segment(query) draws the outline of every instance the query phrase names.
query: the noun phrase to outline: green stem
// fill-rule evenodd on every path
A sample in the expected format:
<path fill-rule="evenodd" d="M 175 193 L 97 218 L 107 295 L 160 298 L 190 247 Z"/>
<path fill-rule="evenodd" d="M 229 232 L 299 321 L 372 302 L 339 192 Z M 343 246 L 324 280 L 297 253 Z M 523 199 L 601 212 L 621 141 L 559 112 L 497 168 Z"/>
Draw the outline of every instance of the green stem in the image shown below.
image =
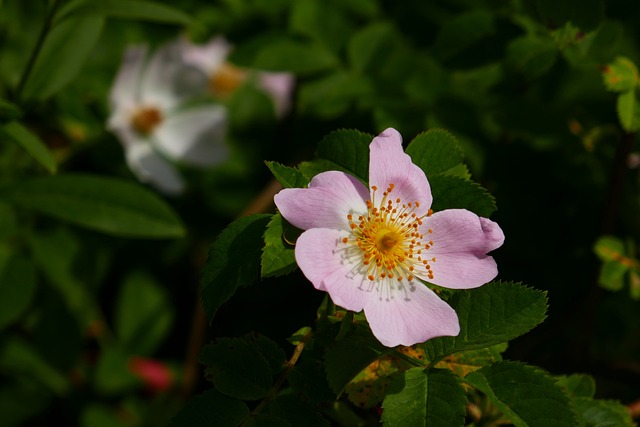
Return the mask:
<path fill-rule="evenodd" d="M 18 84 L 16 91 L 16 99 L 20 100 L 25 86 L 33 70 L 36 61 L 41 51 L 47 36 L 52 28 L 53 19 L 57 10 L 59 3 L 57 0 L 53 0 L 53 2 L 49 9 L 38 38 L 29 58 L 25 69 Z"/>
<path fill-rule="evenodd" d="M 392 351 L 393 356 L 397 357 L 415 367 L 427 368 L 427 364 L 424 361 L 407 355 L 394 348 Z"/>
<path fill-rule="evenodd" d="M 247 421 L 256 416 L 273 400 L 277 397 L 278 392 L 286 379 L 295 366 L 303 350 L 306 343 L 312 335 L 311 331 L 302 338 L 300 343 L 295 348 L 291 358 L 285 363 L 285 367 L 275 383 L 264 398 L 242 422 L 240 425 L 244 426 Z"/>

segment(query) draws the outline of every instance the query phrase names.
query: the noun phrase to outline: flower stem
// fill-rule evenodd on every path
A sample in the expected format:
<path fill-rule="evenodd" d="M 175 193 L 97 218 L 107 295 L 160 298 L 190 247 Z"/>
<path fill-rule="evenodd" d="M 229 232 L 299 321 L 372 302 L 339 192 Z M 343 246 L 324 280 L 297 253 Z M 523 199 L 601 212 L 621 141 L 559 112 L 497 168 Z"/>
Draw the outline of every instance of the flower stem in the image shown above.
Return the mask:
<path fill-rule="evenodd" d="M 281 387 L 288 376 L 295 366 L 304 348 L 306 343 L 312 335 L 312 331 L 310 331 L 303 336 L 299 343 L 295 348 L 291 358 L 287 361 L 280 375 L 272 387 L 264 398 L 251 412 L 242 422 L 239 426 L 243 426 L 250 419 L 258 415 L 272 400 L 276 398 Z"/>
<path fill-rule="evenodd" d="M 27 64 L 16 89 L 16 99 L 20 100 L 22 93 L 33 70 L 36 61 L 41 51 L 47 36 L 52 28 L 53 19 L 60 3 L 56 0 L 53 0 L 49 9 L 35 45 L 28 60 Z"/>

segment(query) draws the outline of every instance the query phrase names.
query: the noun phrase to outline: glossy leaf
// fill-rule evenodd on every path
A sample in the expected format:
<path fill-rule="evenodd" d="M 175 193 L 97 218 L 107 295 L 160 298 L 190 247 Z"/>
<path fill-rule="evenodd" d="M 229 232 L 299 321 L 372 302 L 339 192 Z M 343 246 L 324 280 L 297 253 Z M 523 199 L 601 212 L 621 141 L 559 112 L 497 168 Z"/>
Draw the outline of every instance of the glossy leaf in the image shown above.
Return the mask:
<path fill-rule="evenodd" d="M 410 155 L 414 164 L 422 168 L 430 179 L 434 174 L 445 173 L 462 163 L 463 159 L 463 153 L 456 138 L 452 134 L 445 130 L 441 129 L 432 129 L 418 135 L 411 141 L 405 152 Z"/>
<path fill-rule="evenodd" d="M 343 169 L 364 182 L 368 182 L 369 152 L 369 146 L 373 138 L 371 135 L 355 130 L 342 129 L 332 132 L 323 138 L 319 143 L 317 147 L 316 154 L 320 158 L 328 160 L 338 165 Z"/>
<path fill-rule="evenodd" d="M 142 238 L 166 238 L 181 237 L 185 232 L 179 219 L 167 203 L 145 188 L 124 180 L 83 174 L 67 174 L 44 178 L 36 178 L 22 183 L 9 191 L 5 196 L 7 200 L 22 207 L 31 209 L 44 214 L 88 228 L 115 235 Z"/>
<path fill-rule="evenodd" d="M 257 349 L 241 338 L 221 338 L 212 344 L 205 346 L 200 354 L 200 362 L 207 366 L 207 376 L 215 385 L 217 390 L 229 396 L 245 400 L 256 400 L 264 397 L 272 385 L 272 379 L 271 370 L 268 362 Z"/>
<path fill-rule="evenodd" d="M 173 427 L 211 426 L 216 425 L 228 427 L 232 427 L 239 426 L 248 416 L 250 412 L 246 404 L 240 400 L 229 397 L 213 389 L 211 389 L 190 399 L 186 404 L 171 420 L 168 426 Z"/>
<path fill-rule="evenodd" d="M 577 413 L 586 427 L 631 427 L 636 426 L 629 413 L 626 407 L 619 402 L 608 400 L 597 400 L 584 397 L 579 397 L 573 400 Z"/>
<path fill-rule="evenodd" d="M 617 57 L 614 62 L 605 67 L 603 71 L 603 78 L 605 86 L 608 90 L 616 92 L 625 92 L 630 91 L 636 88 L 639 82 L 638 69 L 632 61 L 625 57 Z"/>
<path fill-rule="evenodd" d="M 309 179 L 298 170 L 295 168 L 289 167 L 273 161 L 269 161 L 265 163 L 274 176 L 283 187 L 288 188 L 297 188 L 306 187 L 309 181 Z"/>
<path fill-rule="evenodd" d="M 291 243 L 295 241 L 295 232 L 293 227 L 289 226 L 280 214 L 275 214 L 272 218 L 268 225 L 264 235 L 265 246 L 262 251 L 261 264 L 261 277 L 274 277 L 286 274 L 293 271 L 297 268 L 294 251 L 294 247 Z"/>
<path fill-rule="evenodd" d="M 69 18 L 54 27 L 46 38 L 41 51 L 34 65 L 33 70 L 24 87 L 23 98 L 42 100 L 49 98 L 75 79 L 82 69 L 86 61 L 95 48 L 103 29 L 105 21 L 103 16 L 88 15 Z"/>
<path fill-rule="evenodd" d="M 467 399 L 457 377 L 448 370 L 413 368 L 400 375 L 390 384 L 383 405 L 382 421 L 385 426 L 429 426 L 433 425 L 460 426 L 464 425 Z"/>
<path fill-rule="evenodd" d="M 143 355 L 151 355 L 163 341 L 172 326 L 174 318 L 174 312 L 171 302 L 171 298 L 167 290 L 147 274 L 134 271 L 125 278 L 116 302 L 114 322 L 115 333 L 122 346 L 132 354 Z"/>
<path fill-rule="evenodd" d="M 271 217 L 269 214 L 257 214 L 236 220 L 220 233 L 210 248 L 207 263 L 203 271 L 201 283 L 201 296 L 207 317 L 211 321 L 219 307 L 231 297 L 238 288 L 252 284 L 259 277 L 261 252 L 264 244 L 263 235 Z"/>
<path fill-rule="evenodd" d="M 519 363 L 503 361 L 481 369 L 465 377 L 464 381 L 484 393 L 504 414 L 517 427 L 545 427 L 550 425 L 567 426 L 576 424 L 575 414 L 572 412 L 569 400 L 562 390 L 549 375 L 537 368 Z"/>
<path fill-rule="evenodd" d="M 475 182 L 456 176 L 443 174 L 429 177 L 433 198 L 432 210 L 437 211 L 458 208 L 470 210 L 480 216 L 485 217 L 490 217 L 496 209 L 495 199 L 488 191 Z"/>
<path fill-rule="evenodd" d="M 336 394 L 341 394 L 345 386 L 365 368 L 381 356 L 387 349 L 382 347 L 369 331 L 363 327 L 354 327 L 351 331 L 349 335 L 340 340 L 336 340 L 326 348 L 325 358 L 327 377 L 330 385 Z M 349 358 L 344 356 L 349 354 Z"/>
<path fill-rule="evenodd" d="M 456 311 L 458 315 L 461 329 L 459 335 L 455 337 L 441 337 L 427 341 L 424 345 L 430 361 L 439 360 L 449 354 L 461 351 L 493 346 L 513 339 L 527 332 L 544 320 L 546 316 L 547 302 L 546 293 L 515 283 L 492 282 L 479 288 L 457 292 L 448 302 Z"/>
<path fill-rule="evenodd" d="M 68 3 L 61 9 L 56 16 L 56 24 L 70 17 L 88 15 L 129 19 L 153 21 L 175 24 L 182 24 L 186 25 L 191 23 L 192 18 L 181 10 L 161 3 L 149 1 L 135 0 L 102 0 L 98 2 L 91 0 L 76 0 Z"/>
<path fill-rule="evenodd" d="M 630 90 L 619 95 L 617 99 L 617 111 L 619 120 L 624 130 L 628 132 L 635 132 L 640 129 L 640 106 L 638 102 L 638 98 L 635 90 Z"/>
<path fill-rule="evenodd" d="M 577 397 L 582 397 L 591 398 L 595 395 L 596 385 L 594 379 L 590 375 L 582 374 L 572 374 L 570 375 L 556 377 L 558 385 L 560 385 L 564 389 L 568 396 L 572 398 Z"/>
<path fill-rule="evenodd" d="M 54 173 L 57 168 L 56 162 L 48 148 L 41 139 L 31 132 L 21 124 L 14 121 L 0 126 L 0 138 L 12 141 L 18 144 L 49 172 Z"/>

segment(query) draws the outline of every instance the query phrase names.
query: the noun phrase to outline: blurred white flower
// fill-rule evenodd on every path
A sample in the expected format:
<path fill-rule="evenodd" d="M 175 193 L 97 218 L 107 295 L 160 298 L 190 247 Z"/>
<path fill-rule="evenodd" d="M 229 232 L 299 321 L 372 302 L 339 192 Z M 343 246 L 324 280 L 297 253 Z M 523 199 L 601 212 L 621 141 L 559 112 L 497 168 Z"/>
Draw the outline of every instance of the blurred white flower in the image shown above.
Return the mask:
<path fill-rule="evenodd" d="M 127 49 L 121 66 L 110 93 L 111 114 L 107 126 L 123 143 L 127 162 L 131 170 L 141 181 L 146 182 L 167 194 L 180 194 L 184 189 L 185 183 L 172 162 L 177 162 L 200 167 L 212 166 L 225 160 L 229 155 L 225 140 L 227 121 L 227 112 L 223 106 L 215 104 L 196 105 L 188 106 L 186 102 L 201 93 L 202 85 L 206 83 L 206 76 L 198 69 L 182 62 L 181 43 L 177 42 L 159 48 L 147 61 L 147 49 L 143 46 L 135 46 Z"/>
<path fill-rule="evenodd" d="M 229 63 L 226 59 L 233 47 L 223 36 L 217 36 L 204 45 L 193 44 L 186 40 L 181 41 L 183 45 L 181 49 L 185 63 L 196 67 L 204 72 L 208 77 L 208 88 L 215 96 L 223 98 L 229 95 L 249 78 L 255 76 L 258 87 L 268 94 L 274 103 L 275 112 L 277 117 L 282 117 L 290 110 L 295 82 L 293 74 L 284 72 L 271 72 L 243 69 Z"/>

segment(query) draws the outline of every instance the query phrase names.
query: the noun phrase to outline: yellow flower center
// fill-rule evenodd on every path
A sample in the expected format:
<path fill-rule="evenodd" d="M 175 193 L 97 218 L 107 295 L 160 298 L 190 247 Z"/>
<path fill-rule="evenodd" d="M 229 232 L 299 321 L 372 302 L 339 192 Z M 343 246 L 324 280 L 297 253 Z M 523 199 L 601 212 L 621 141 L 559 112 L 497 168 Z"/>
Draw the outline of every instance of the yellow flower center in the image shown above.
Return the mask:
<path fill-rule="evenodd" d="M 224 63 L 218 68 L 214 74 L 212 74 L 209 80 L 209 90 L 215 95 L 221 98 L 227 97 L 237 89 L 247 78 L 247 71 L 228 63 Z"/>
<path fill-rule="evenodd" d="M 139 133 L 143 135 L 148 135 L 162 122 L 163 118 L 161 111 L 154 107 L 144 107 L 135 112 L 131 120 L 131 123 L 134 129 Z"/>
<path fill-rule="evenodd" d="M 427 256 L 427 252 L 435 243 L 430 240 L 426 240 L 420 229 L 424 218 L 432 213 L 430 209 L 426 215 L 419 216 L 415 211 L 421 205 L 416 201 L 407 203 L 391 196 L 395 185 L 390 183 L 378 205 L 375 203 L 376 187 L 372 187 L 373 193 L 372 200 L 367 202 L 367 213 L 356 217 L 351 213 L 347 215 L 351 231 L 351 235 L 342 239 L 342 243 L 347 244 L 351 250 L 348 255 L 355 255 L 359 257 L 367 278 L 373 282 L 382 279 L 394 279 L 400 282 L 405 278 L 410 282 L 414 280 L 414 271 L 431 280 L 433 276 L 431 264 L 435 262 L 437 258 Z M 425 234 L 431 234 L 432 230 L 428 229 Z"/>

